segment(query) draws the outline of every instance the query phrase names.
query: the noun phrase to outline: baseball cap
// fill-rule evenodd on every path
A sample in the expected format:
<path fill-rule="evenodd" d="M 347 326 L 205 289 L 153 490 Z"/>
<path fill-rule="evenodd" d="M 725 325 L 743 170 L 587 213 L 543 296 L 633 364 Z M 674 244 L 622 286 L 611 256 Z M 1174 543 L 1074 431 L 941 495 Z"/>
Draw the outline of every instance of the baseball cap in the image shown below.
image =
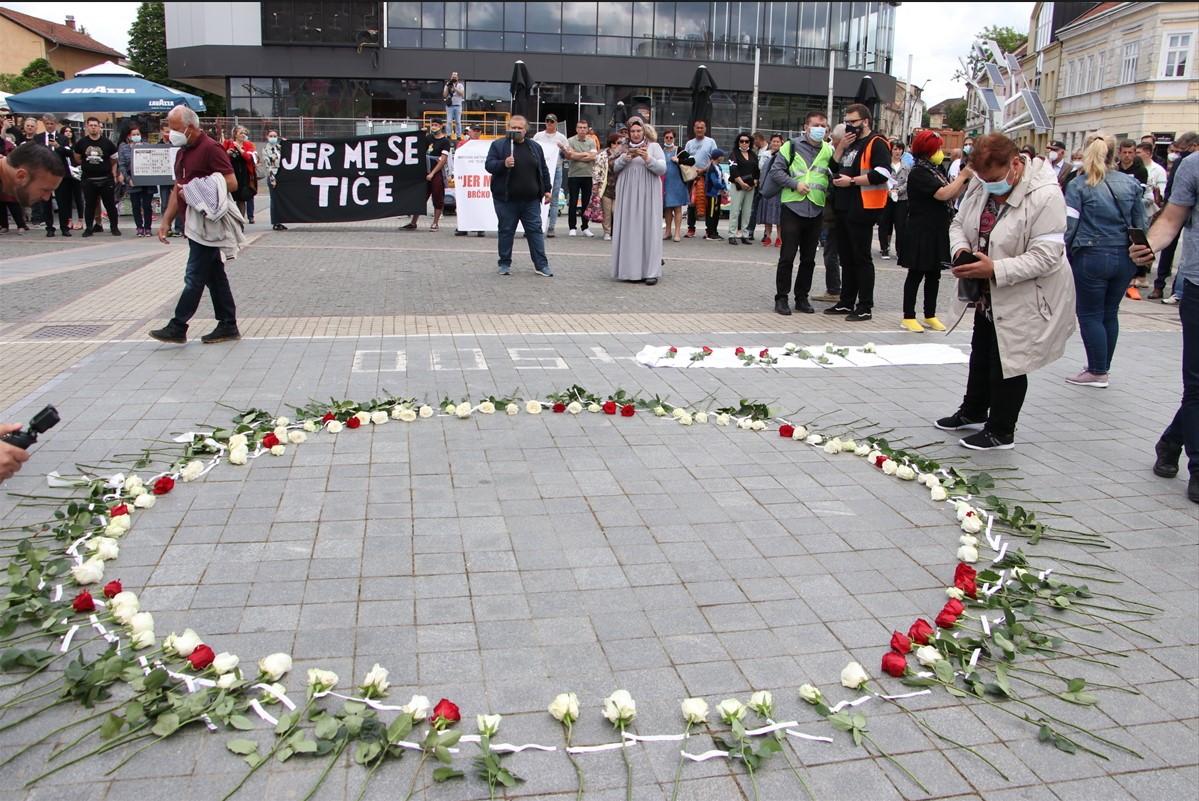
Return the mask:
<path fill-rule="evenodd" d="M 550 123 L 548 122 L 553 122 L 557 123 L 558 119 L 556 115 L 551 113 L 552 114 L 547 114 L 545 118 L 545 122 Z"/>
<path fill-rule="evenodd" d="M 1053 149 L 1066 150 L 1065 144 L 1061 141 L 1056 140 L 1050 142 L 1049 147 Z"/>
<path fill-rule="evenodd" d="M 722 158 L 726 155 L 724 151 L 718 148 L 713 150 L 710 154 L 710 158 Z"/>

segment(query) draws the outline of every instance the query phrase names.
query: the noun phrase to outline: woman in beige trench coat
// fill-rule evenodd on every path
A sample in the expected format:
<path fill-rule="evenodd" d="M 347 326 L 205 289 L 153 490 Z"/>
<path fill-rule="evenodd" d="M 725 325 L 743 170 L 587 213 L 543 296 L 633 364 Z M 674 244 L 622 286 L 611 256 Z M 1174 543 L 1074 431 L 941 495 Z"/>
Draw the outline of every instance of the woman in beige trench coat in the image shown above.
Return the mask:
<path fill-rule="evenodd" d="M 1073 278 L 1065 253 L 1066 212 L 1064 199 L 1052 169 L 1042 160 L 1021 156 L 1015 143 L 1000 133 L 976 138 L 970 162 L 978 177 L 972 182 L 950 227 L 950 250 L 959 266 L 952 271 L 959 280 L 959 298 L 971 297 L 970 288 L 978 290 L 966 393 L 957 413 L 935 421 L 938 429 L 977 431 L 959 442 L 975 451 L 1013 448 L 1015 428 L 1027 391 L 1027 374 L 1058 359 L 1075 327 Z"/>

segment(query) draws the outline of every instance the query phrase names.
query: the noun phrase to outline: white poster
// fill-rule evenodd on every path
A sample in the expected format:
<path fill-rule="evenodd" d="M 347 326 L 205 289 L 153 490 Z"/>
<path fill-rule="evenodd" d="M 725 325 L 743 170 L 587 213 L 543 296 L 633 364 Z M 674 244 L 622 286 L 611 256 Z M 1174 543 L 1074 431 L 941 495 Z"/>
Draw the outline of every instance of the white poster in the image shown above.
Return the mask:
<path fill-rule="evenodd" d="M 455 185 L 454 189 L 458 230 L 495 232 L 498 228 L 490 187 L 493 176 L 485 170 L 486 156 L 493 140 L 472 140 L 456 149 L 453 167 Z M 545 143 L 538 143 L 542 147 L 550 177 L 554 174 L 559 158 L 558 147 Z M 541 209 L 543 231 L 547 224 L 549 205 L 542 203 Z M 524 229 L 518 222 L 518 230 Z"/>
<path fill-rule="evenodd" d="M 180 148 L 168 145 L 140 145 L 132 148 L 133 162 L 133 182 L 135 186 L 155 186 L 174 183 L 174 169 L 175 159 Z"/>

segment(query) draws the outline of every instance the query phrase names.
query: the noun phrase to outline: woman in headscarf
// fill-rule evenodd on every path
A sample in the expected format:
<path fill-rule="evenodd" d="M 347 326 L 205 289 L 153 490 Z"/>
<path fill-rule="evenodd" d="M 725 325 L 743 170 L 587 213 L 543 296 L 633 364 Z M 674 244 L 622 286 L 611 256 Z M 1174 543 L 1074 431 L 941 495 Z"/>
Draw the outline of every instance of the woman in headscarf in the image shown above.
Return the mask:
<path fill-rule="evenodd" d="M 626 281 L 644 281 L 648 286 L 656 284 L 661 274 L 663 195 L 661 177 L 666 173 L 666 159 L 661 147 L 647 138 L 644 123 L 638 116 L 628 119 L 628 138 L 612 168 L 619 176 L 613 225 L 612 268 L 614 278 Z"/>

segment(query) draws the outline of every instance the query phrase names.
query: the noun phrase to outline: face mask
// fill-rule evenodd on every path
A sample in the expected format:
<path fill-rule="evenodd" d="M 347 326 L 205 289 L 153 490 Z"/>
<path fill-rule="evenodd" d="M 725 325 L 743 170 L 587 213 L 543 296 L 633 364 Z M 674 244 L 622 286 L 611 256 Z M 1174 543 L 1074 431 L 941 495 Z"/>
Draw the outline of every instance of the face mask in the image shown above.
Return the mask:
<path fill-rule="evenodd" d="M 1176 152 L 1172 151 L 1168 153 L 1167 158 L 1169 162 L 1175 162 L 1180 158 L 1180 154 Z"/>
<path fill-rule="evenodd" d="M 279 140 L 278 137 L 269 137 L 268 139 L 268 143 L 273 145 L 278 144 Z"/>
<path fill-rule="evenodd" d="M 910 153 L 906 152 L 902 156 L 900 160 L 902 165 L 911 168 L 914 164 L 914 157 Z"/>
<path fill-rule="evenodd" d="M 929 160 L 934 166 L 938 166 L 944 161 L 945 155 L 942 150 L 938 150 L 931 156 L 930 156 Z"/>
<path fill-rule="evenodd" d="M 861 134 L 862 128 L 860 124 L 852 125 L 846 124 L 845 129 L 846 134 L 852 134 L 856 136 Z"/>
<path fill-rule="evenodd" d="M 139 135 L 133 135 L 129 137 L 131 143 L 139 143 L 142 141 L 142 137 Z"/>
<path fill-rule="evenodd" d="M 827 131 L 826 127 L 820 126 L 814 126 L 809 129 L 808 137 L 815 142 L 822 142 L 826 135 Z"/>
<path fill-rule="evenodd" d="M 1048 161 L 1052 163 L 1057 161 L 1060 155 L 1055 151 L 1050 151 L 1047 155 Z"/>
<path fill-rule="evenodd" d="M 999 181 L 989 182 L 984 182 L 984 186 L 987 192 L 993 195 L 1003 195 L 1007 194 L 1011 191 L 1012 186 L 1006 175 L 1005 178 Z"/>
<path fill-rule="evenodd" d="M 525 135 L 525 131 L 515 130 L 509 130 L 509 136 L 516 141 L 519 142 L 523 141 Z"/>
<path fill-rule="evenodd" d="M 971 145 L 967 145 L 963 147 L 963 153 L 964 155 L 968 155 L 972 152 L 972 148 L 973 149 Z"/>
<path fill-rule="evenodd" d="M 1077 170 L 1082 168 L 1083 163 L 1080 159 L 1076 161 L 1072 161 L 1072 167 Z"/>
<path fill-rule="evenodd" d="M 185 133 L 171 129 L 169 132 L 168 136 L 170 144 L 177 147 L 183 147 L 189 144 Z"/>

